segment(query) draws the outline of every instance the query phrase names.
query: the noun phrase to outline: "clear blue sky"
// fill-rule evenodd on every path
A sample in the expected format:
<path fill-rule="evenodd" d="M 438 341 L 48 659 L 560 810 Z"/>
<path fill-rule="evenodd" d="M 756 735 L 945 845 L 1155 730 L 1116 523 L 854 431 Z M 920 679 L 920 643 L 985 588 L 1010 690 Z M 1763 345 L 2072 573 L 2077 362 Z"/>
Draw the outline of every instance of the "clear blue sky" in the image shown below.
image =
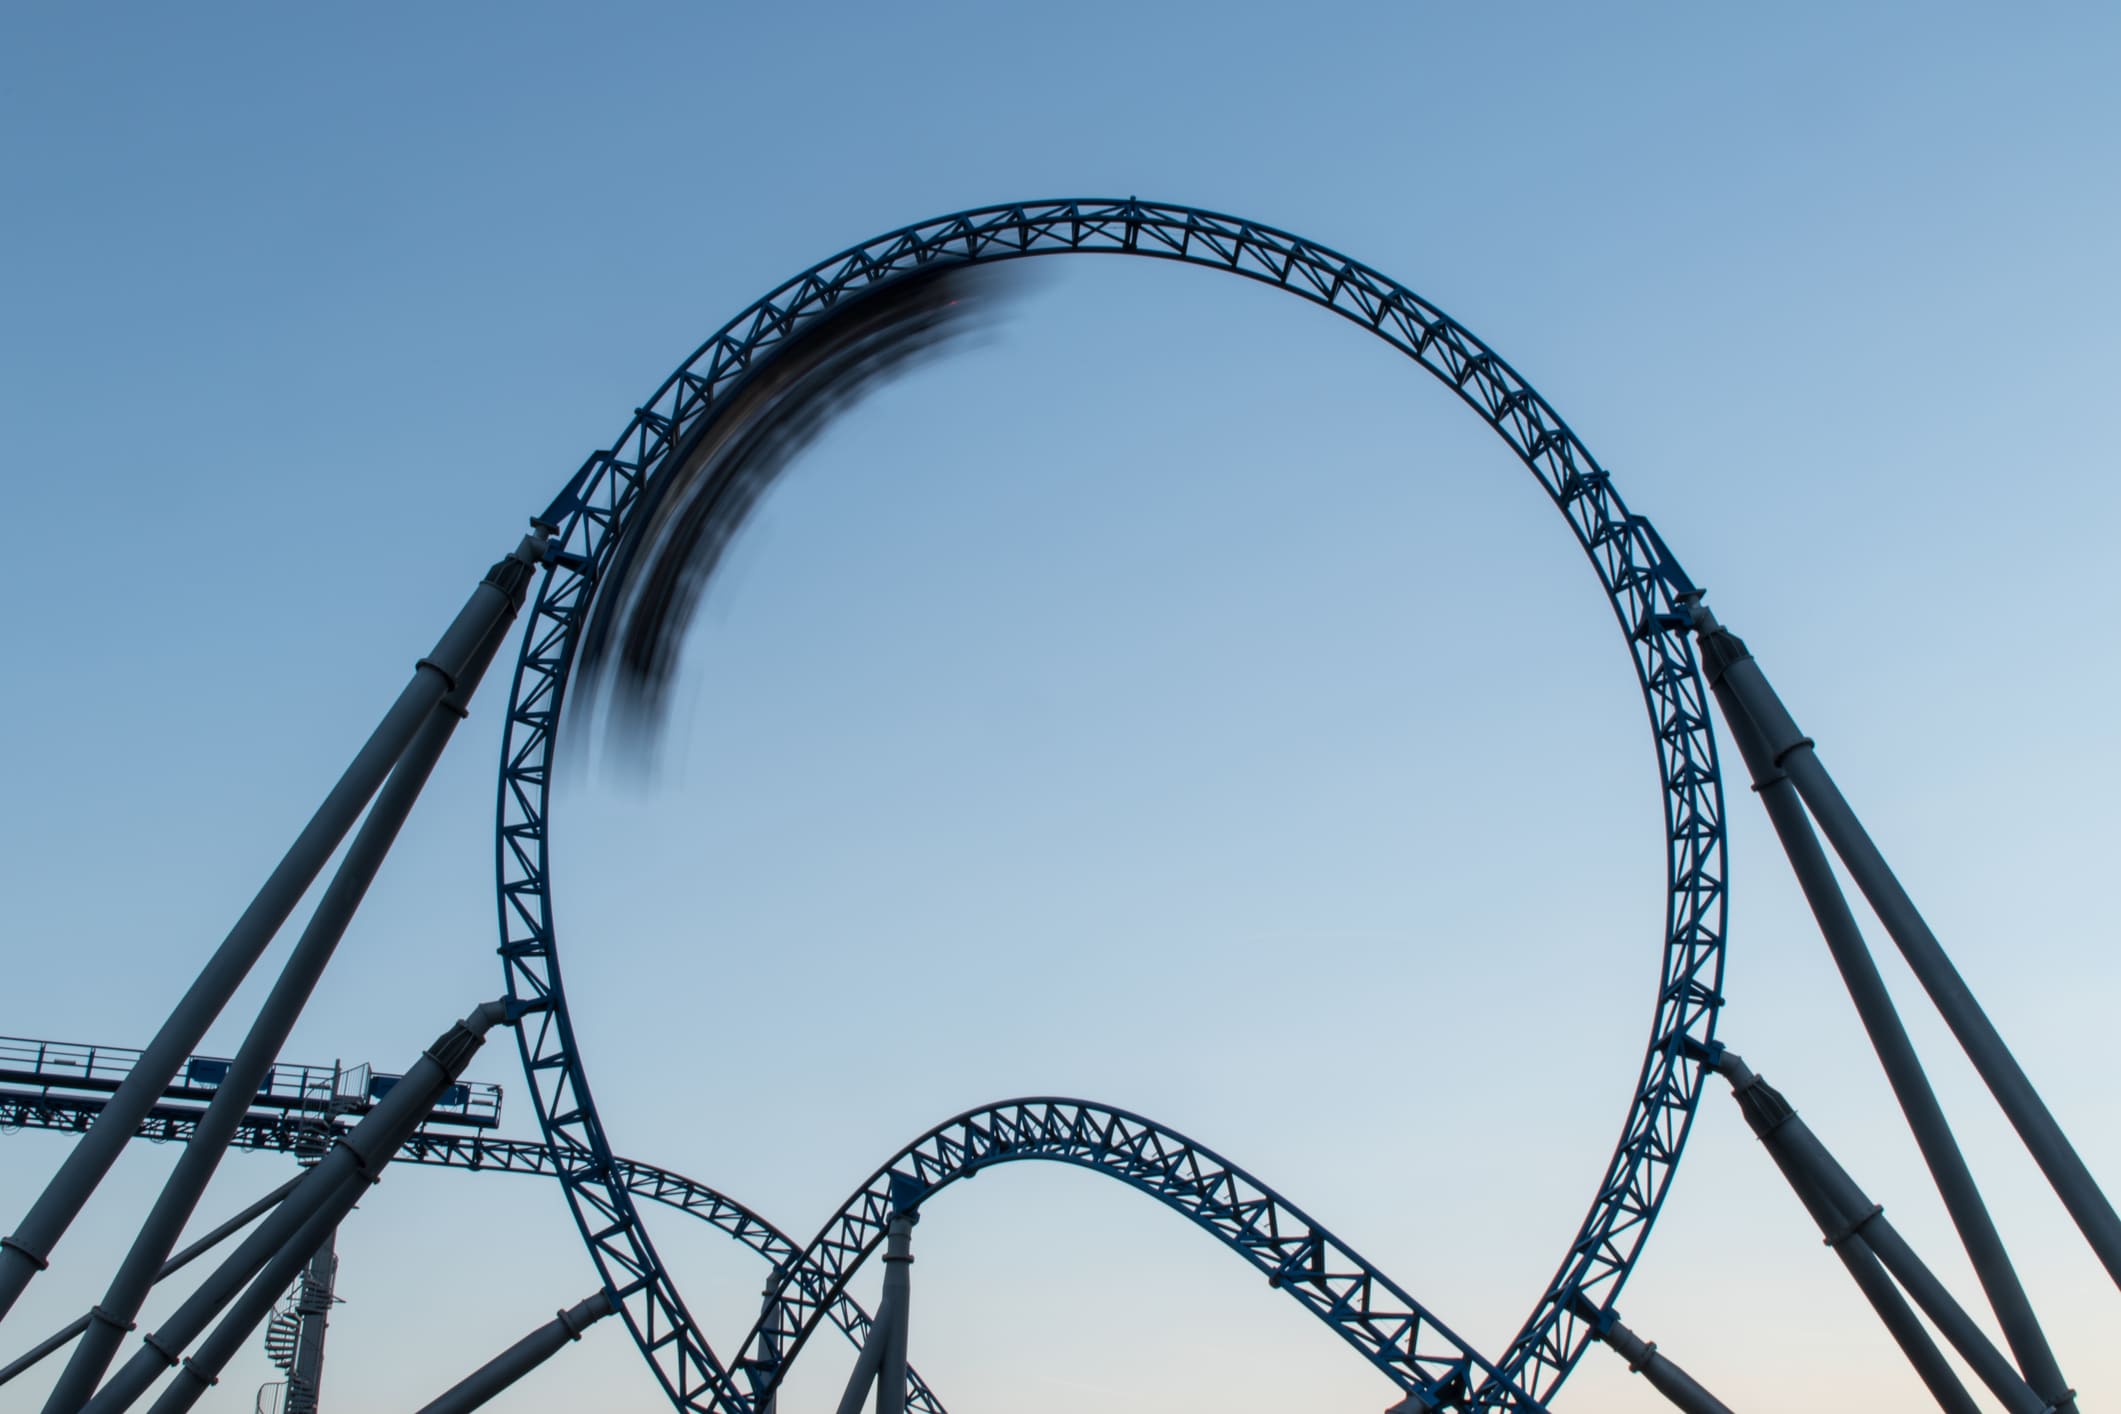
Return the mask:
<path fill-rule="evenodd" d="M 2114 577 L 2121 24 L 2109 7 L 1462 7 L 1401 3 L 1330 12 L 1248 7 L 28 7 L 0 17 L 0 392 L 12 534 L 0 827 L 0 1032 L 140 1044 L 485 565 L 706 333 L 785 275 L 887 227 L 993 200 L 1126 193 L 1241 212 L 1350 252 L 1425 293 L 1502 351 L 1570 420 L 1767 666 L 2098 1174 L 2121 1188 L 2113 1099 Z M 665 773 L 648 788 L 582 769 L 562 786 L 557 902 L 577 1019 L 617 1146 L 721 1186 L 804 1234 L 901 1141 L 962 1106 L 1025 1091 L 1072 1092 L 1145 1111 L 1226 1152 L 1308 1207 L 1491 1354 L 1517 1325 L 1575 1229 L 1625 1108 L 1652 996 L 1663 880 L 1654 778 L 1637 691 L 1593 577 L 1522 469 L 1443 391 L 1357 331 L 1270 292 L 1194 271 L 1061 261 L 988 346 L 894 385 L 840 422 L 765 505 L 695 627 Z M 1081 1174 L 1023 1169 L 953 1191 L 920 1228 L 913 1358 L 958 1411 L 1378 1409 L 1394 1396 L 1355 1355 L 1174 1215 Z M 1916 1407 L 1922 1395 L 1719 1092 L 1622 1311 L 1739 1409 Z M 347 1228 L 326 1395 L 338 1409 L 411 1409 L 594 1282 L 557 1192 L 533 1180 L 395 1171 Z M 502 682 L 485 691 L 288 1051 L 400 1069 L 449 1020 L 494 991 L 490 819 Z M 1972 1290 L 1865 1043 L 1750 796 L 1734 789 L 1729 1041 L 1781 1085 L 1930 1258 Z M 2121 1389 L 2116 1296 L 1907 984 L 1901 993 L 2071 1379 L 2093 1404 Z M 89 1304 L 172 1154 L 139 1146 L 7 1325 L 4 1357 Z M 661 1396 L 614 1323 L 495 1409 L 657 1408 Z M 764 1269 L 660 1214 L 654 1229 L 720 1346 L 746 1325 Z M 0 1143 L 0 1221 L 12 1224 L 64 1152 L 50 1135 Z M 1595 1350 L 1560 1400 L 1579 1414 L 1652 1408 L 1653 1394 Z M 206 1203 L 209 1221 L 283 1176 L 263 1157 L 231 1161 Z M 846 1365 L 820 1348 L 782 1408 L 827 1409 Z M 253 1348 L 206 1407 L 243 1411 L 270 1368 Z M 530 1129 L 508 1047 L 473 1071 L 509 1087 L 511 1129 Z M 208 1043 L 233 1046 L 255 987 Z"/>

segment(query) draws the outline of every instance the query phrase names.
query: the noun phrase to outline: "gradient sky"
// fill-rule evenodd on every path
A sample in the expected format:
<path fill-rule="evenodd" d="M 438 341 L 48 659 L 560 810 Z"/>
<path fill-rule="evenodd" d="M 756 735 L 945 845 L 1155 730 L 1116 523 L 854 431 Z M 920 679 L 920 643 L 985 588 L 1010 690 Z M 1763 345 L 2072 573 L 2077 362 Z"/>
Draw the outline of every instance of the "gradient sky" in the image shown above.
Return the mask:
<path fill-rule="evenodd" d="M 568 475 L 726 317 L 807 263 L 892 226 L 995 200 L 1130 193 L 1246 214 L 1349 252 L 1423 292 L 1500 350 L 1569 420 L 1753 647 L 2097 1174 L 2121 1189 L 2113 1095 L 2115 577 L 2121 19 L 2105 6 L 1463 7 L 1400 3 L 1329 12 L 1256 7 L 11 7 L 0 22 L 0 402 L 14 524 L 0 849 L 1 1033 L 141 1045 L 479 574 Z M 1506 1343 L 1575 1231 L 1624 1112 L 1651 1003 L 1662 912 L 1657 790 L 1636 687 L 1593 577 L 1528 476 L 1449 394 L 1363 333 L 1273 292 L 1191 269 L 1057 260 L 987 344 L 893 384 L 837 423 L 761 509 L 695 625 L 662 772 L 649 784 L 577 761 L 555 817 L 557 911 L 576 1020 L 618 1149 L 717 1184 L 804 1236 L 893 1148 L 950 1112 L 1015 1093 L 1069 1092 L 1144 1111 L 1220 1150 L 1306 1206 L 1492 1356 Z M 949 1192 L 918 1231 L 913 1359 L 955 1411 L 1379 1410 L 1397 1396 L 1359 1357 L 1170 1212 L 1084 1174 L 1023 1165 Z M 1921 1407 L 1923 1395 L 1717 1087 L 1622 1314 L 1740 1410 Z M 327 1407 L 410 1410 L 595 1282 L 555 1188 L 537 1179 L 395 1170 L 345 1228 Z M 489 871 L 501 677 L 495 674 L 287 1051 L 397 1068 L 498 985 Z M 1867 1046 L 1752 798 L 1734 782 L 1728 1041 L 1782 1087 L 1935 1266 L 1975 1293 Z M 2071 1380 L 2093 1405 L 2121 1391 L 2120 1302 L 1886 946 L 1882 956 Z M 136 1145 L 7 1324 L 7 1358 L 94 1301 L 173 1153 Z M 611 1322 L 492 1408 L 654 1410 L 662 1397 Z M 720 1238 L 656 1212 L 653 1229 L 720 1349 L 748 1323 L 764 1268 Z M 1592 1350 L 1556 1405 L 1578 1414 L 1662 1407 L 1610 1352 Z M 0 1221 L 12 1226 L 65 1152 L 57 1137 L 0 1142 Z M 200 1210 L 209 1223 L 284 1177 L 284 1159 L 233 1157 Z M 849 1357 L 821 1339 L 781 1408 L 829 1410 Z M 202 1408 L 244 1412 L 270 1368 L 254 1344 Z M 509 1089 L 509 1132 L 532 1130 L 509 1045 L 473 1067 Z M 251 986 L 207 1043 L 232 1048 L 263 986 Z M 34 1378 L 0 1390 L 0 1409 L 36 1408 Z"/>

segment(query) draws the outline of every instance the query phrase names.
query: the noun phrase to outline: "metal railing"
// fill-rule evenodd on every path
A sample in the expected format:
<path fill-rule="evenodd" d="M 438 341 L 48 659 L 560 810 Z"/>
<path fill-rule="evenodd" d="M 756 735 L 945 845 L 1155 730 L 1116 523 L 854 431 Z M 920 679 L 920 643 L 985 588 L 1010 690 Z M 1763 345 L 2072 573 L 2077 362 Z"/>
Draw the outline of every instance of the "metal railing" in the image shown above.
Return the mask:
<path fill-rule="evenodd" d="M 60 1099 L 67 1093 L 110 1094 L 130 1075 L 142 1052 L 132 1048 L 0 1036 L 0 1100 Z M 400 1076 L 373 1072 L 368 1064 L 325 1066 L 276 1062 L 265 1074 L 250 1107 L 308 1117 L 327 1123 L 340 1116 L 364 1114 L 388 1093 Z M 448 1088 L 427 1122 L 487 1129 L 499 1125 L 502 1088 L 491 1083 L 461 1082 Z M 231 1063 L 227 1058 L 190 1056 L 164 1092 L 165 1101 L 210 1102 L 227 1076 Z"/>

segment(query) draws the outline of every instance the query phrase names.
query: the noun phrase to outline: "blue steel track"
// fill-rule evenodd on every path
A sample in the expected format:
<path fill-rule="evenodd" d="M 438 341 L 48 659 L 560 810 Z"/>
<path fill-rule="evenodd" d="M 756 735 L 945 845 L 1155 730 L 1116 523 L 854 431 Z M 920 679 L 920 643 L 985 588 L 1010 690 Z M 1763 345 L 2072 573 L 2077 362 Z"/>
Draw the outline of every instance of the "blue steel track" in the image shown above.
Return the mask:
<path fill-rule="evenodd" d="M 820 1268 L 807 1262 L 797 1243 L 762 1215 L 724 1193 L 685 1175 L 621 1156 L 613 1161 L 612 1176 L 633 1196 L 658 1202 L 712 1226 L 765 1259 L 794 1290 L 816 1294 L 808 1313 L 821 1314 L 859 1348 L 871 1330 L 872 1317 Z M 417 1130 L 394 1156 L 394 1162 L 477 1172 L 541 1175 L 552 1172 L 552 1154 L 546 1144 L 454 1131 L 444 1125 Z M 79 1134 L 103 1109 L 103 1098 L 0 1085 L 0 1133 L 25 1128 Z M 312 1154 L 317 1138 L 313 1116 L 284 1111 L 252 1112 L 233 1137 L 234 1148 Z M 172 1103 L 159 1108 L 142 1123 L 136 1136 L 158 1143 L 187 1142 L 204 1111 L 195 1103 Z M 943 1404 L 909 1364 L 905 1405 L 910 1414 L 946 1414 Z M 331 1132 L 343 1134 L 350 1127 L 344 1119 L 330 1123 Z M 0 1373 L 0 1384 L 21 1370 Z"/>
<path fill-rule="evenodd" d="M 915 269 L 1062 254 L 1126 255 L 1201 265 L 1276 286 L 1367 328 L 1446 385 L 1505 441 L 1570 525 L 1611 605 L 1645 696 L 1664 806 L 1667 891 L 1660 975 L 1645 1052 L 1620 1135 L 1578 1233 L 1508 1349 L 1490 1363 L 1327 1232 L 1215 1156 L 1134 1117 L 1066 1101 L 1078 1118 L 1020 1120 L 1038 1139 L 1006 1157 L 1058 1160 L 1110 1172 L 1193 1216 L 1256 1264 L 1301 1256 L 1280 1284 L 1363 1351 L 1421 1406 L 1532 1411 L 1545 1407 L 1596 1332 L 1579 1310 L 1610 1307 L 1641 1251 L 1681 1154 L 1705 1077 L 1696 1056 L 1712 1041 L 1721 988 L 1726 909 L 1724 804 L 1705 686 L 1683 628 L 1693 587 L 1647 521 L 1627 510 L 1609 477 L 1548 403 L 1492 350 L 1427 301 L 1376 271 L 1295 235 L 1230 216 L 1130 199 L 1038 202 L 982 208 L 903 228 L 832 257 L 787 281 L 718 331 L 645 402 L 610 448 L 588 458 L 544 516 L 558 532 L 519 653 L 503 743 L 496 835 L 501 951 L 510 997 L 551 1004 L 517 1029 L 535 1110 L 579 1228 L 630 1329 L 677 1409 L 750 1414 L 780 1368 L 748 1357 L 733 1375 L 704 1340 L 644 1228 L 595 1106 L 566 1006 L 553 919 L 547 827 L 556 732 L 590 600 L 645 489 L 682 462 L 738 381 L 840 300 Z M 848 1244 L 839 1283 L 873 1244 L 878 1198 L 871 1185 L 817 1240 Z M 945 1125 L 901 1154 L 900 1201 L 916 1203 L 962 1172 L 916 1157 L 951 1128 Z M 1245 1203 L 1290 1224 L 1262 1243 L 1247 1237 Z M 1539 1116 L 1497 1113 L 1495 1126 L 1538 1129 Z M 780 1304 L 800 1315 L 811 1294 L 789 1289 Z M 1318 1253 L 1325 1284 L 1305 1280 L 1307 1253 Z M 1250 1197 L 1216 1198 L 1216 1183 Z"/>
<path fill-rule="evenodd" d="M 1280 1195 L 1217 1154 L 1140 1115 L 1069 1098 L 1035 1097 L 1002 1102 L 956 1116 L 908 1145 L 856 1192 L 792 1265 L 817 1283 L 830 1279 L 822 1293 L 788 1282 L 753 1331 L 746 1368 L 761 1376 L 759 1395 L 777 1381 L 855 1270 L 883 1240 L 894 1212 L 917 1209 L 946 1186 L 997 1165 L 1028 1160 L 1064 1163 L 1114 1178 L 1170 1207 L 1213 1235 L 1339 1334 L 1404 1390 L 1431 1400 L 1435 1408 L 1460 1403 L 1475 1385 L 1507 1392 L 1518 1408 L 1532 1402 L 1387 1277 Z M 778 1339 L 770 1348 L 760 1337 L 769 1328 Z"/>

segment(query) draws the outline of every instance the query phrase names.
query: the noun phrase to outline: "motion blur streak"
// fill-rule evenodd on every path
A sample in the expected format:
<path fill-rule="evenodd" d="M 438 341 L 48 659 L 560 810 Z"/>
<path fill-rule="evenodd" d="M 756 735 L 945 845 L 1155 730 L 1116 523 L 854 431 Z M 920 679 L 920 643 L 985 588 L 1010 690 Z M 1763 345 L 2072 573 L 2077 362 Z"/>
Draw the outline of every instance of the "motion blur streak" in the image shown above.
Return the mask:
<path fill-rule="evenodd" d="M 580 665 L 582 694 L 573 711 L 578 746 L 585 746 L 601 716 L 607 755 L 650 765 L 660 736 L 686 630 L 722 555 L 768 488 L 832 418 L 877 386 L 991 322 L 1003 297 L 1021 287 L 1022 276 L 992 267 L 948 266 L 893 278 L 834 307 L 764 359 L 706 419 L 672 472 L 653 481 L 601 584 L 585 634 Z"/>

